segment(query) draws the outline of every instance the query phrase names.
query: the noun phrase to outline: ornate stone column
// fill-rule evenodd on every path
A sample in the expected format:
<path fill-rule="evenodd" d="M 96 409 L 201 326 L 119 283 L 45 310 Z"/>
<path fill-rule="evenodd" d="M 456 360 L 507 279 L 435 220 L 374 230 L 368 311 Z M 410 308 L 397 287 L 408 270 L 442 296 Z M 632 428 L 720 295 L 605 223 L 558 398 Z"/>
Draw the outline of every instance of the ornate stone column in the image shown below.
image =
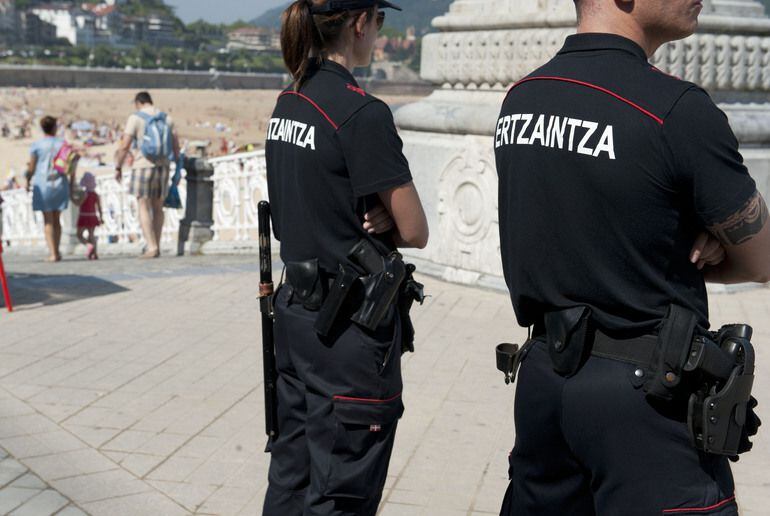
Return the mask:
<path fill-rule="evenodd" d="M 439 32 L 424 37 L 421 77 L 437 85 L 437 91 L 422 101 L 402 107 L 395 115 L 405 143 L 405 150 L 428 211 L 433 236 L 427 250 L 410 255 L 425 269 L 450 280 L 495 287 L 504 285 L 500 261 L 497 210 L 497 185 L 492 138 L 501 103 L 508 87 L 551 58 L 563 44 L 564 39 L 576 29 L 573 0 L 455 0 L 447 13 L 432 22 Z M 651 61 L 662 70 L 705 87 L 728 115 L 741 144 L 748 165 L 767 198 L 770 191 L 770 20 L 758 0 L 705 0 L 698 34 L 661 48 Z"/>

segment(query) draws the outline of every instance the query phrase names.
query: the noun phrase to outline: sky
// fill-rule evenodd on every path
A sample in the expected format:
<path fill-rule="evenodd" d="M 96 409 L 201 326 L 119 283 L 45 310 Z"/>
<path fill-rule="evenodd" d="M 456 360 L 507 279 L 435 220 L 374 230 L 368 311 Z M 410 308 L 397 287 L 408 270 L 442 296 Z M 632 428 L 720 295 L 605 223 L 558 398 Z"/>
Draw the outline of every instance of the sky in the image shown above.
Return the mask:
<path fill-rule="evenodd" d="M 247 21 L 255 18 L 266 10 L 273 7 L 286 3 L 287 0 L 172 0 L 166 0 L 167 4 L 175 7 L 177 14 L 185 23 L 201 19 L 214 23 L 229 23 L 242 19 Z"/>

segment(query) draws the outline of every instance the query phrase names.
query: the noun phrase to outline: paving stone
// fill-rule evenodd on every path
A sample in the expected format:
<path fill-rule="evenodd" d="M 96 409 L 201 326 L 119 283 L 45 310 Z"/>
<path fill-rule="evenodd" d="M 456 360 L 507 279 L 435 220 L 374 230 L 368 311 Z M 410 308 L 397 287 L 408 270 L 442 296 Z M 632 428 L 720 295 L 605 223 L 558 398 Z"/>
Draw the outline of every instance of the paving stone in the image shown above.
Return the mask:
<path fill-rule="evenodd" d="M 104 472 L 94 473 L 52 481 L 52 486 L 72 500 L 79 504 L 140 493 L 151 491 L 152 487 L 137 478 L 123 469 L 117 469 Z"/>
<path fill-rule="evenodd" d="M 0 462 L 0 488 L 10 483 L 24 475 L 28 471 L 26 467 L 12 458 L 8 457 Z"/>
<path fill-rule="evenodd" d="M 26 502 L 20 507 L 11 513 L 11 516 L 38 516 L 50 514 L 54 514 L 70 502 L 56 491 L 50 489 L 41 492 Z"/>
<path fill-rule="evenodd" d="M 11 487 L 23 488 L 32 489 L 43 490 L 49 486 L 38 477 L 38 476 L 33 473 L 27 473 L 12 483 Z"/>
<path fill-rule="evenodd" d="M 35 496 L 42 492 L 42 490 L 29 489 L 17 487 L 7 487 L 0 490 L 0 514 L 8 514 Z"/>
<path fill-rule="evenodd" d="M 119 466 L 105 457 L 97 451 L 89 449 L 59 453 L 52 455 L 27 459 L 26 462 L 30 469 L 48 481 L 78 475 L 115 469 Z"/>
<path fill-rule="evenodd" d="M 152 493 L 126 496 L 86 504 L 82 507 L 93 516 L 134 516 L 147 514 L 169 516 L 178 516 L 189 515 L 192 513 L 162 494 Z"/>
<path fill-rule="evenodd" d="M 120 466 L 140 478 L 145 477 L 149 472 L 153 470 L 161 463 L 167 459 L 166 457 L 160 456 L 140 454 L 130 454 L 120 462 Z"/>
<path fill-rule="evenodd" d="M 89 516 L 89 515 L 77 507 L 72 505 L 70 505 L 55 514 L 55 516 Z"/>

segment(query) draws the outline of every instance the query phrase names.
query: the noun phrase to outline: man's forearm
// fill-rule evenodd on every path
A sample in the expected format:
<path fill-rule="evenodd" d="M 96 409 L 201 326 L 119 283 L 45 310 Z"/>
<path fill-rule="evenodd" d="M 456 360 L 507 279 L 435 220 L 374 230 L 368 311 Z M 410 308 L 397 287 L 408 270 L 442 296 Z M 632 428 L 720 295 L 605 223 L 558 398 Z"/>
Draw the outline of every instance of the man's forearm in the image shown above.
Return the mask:
<path fill-rule="evenodd" d="M 750 271 L 745 271 L 738 267 L 727 258 L 721 264 L 714 266 L 707 266 L 703 269 L 706 282 L 710 283 L 727 285 L 734 284 L 753 282 L 755 281 Z"/>
<path fill-rule="evenodd" d="M 125 161 L 128 154 L 128 150 L 126 149 L 118 149 L 118 150 L 116 154 L 116 169 L 121 169 Z"/>

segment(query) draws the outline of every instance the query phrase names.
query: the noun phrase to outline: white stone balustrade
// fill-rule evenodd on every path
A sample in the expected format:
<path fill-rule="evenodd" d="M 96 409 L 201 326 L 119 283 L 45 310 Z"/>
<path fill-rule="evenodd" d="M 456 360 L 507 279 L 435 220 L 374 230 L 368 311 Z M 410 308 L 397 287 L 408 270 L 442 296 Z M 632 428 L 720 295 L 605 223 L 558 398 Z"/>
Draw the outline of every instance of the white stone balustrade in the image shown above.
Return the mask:
<path fill-rule="evenodd" d="M 143 239 L 138 217 L 138 203 L 135 197 L 127 193 L 127 186 L 130 180 L 130 173 L 125 174 L 122 183 L 116 182 L 111 173 L 104 174 L 105 169 L 97 169 L 92 171 L 97 177 L 97 192 L 101 196 L 103 223 L 96 231 L 101 246 L 137 244 Z M 17 189 L 0 193 L 3 199 L 3 240 L 9 251 L 32 251 L 45 248 L 42 213 L 32 211 L 32 194 L 23 189 Z M 70 207 L 62 214 L 63 242 L 64 249 L 73 247 L 76 243 L 75 237 L 78 208 L 70 202 Z M 184 215 L 184 210 L 176 210 L 166 209 L 164 226 L 162 239 L 164 243 L 175 242 L 178 234 L 179 222 Z M 186 186 L 184 181 L 178 186 L 183 203 L 186 198 Z"/>
<path fill-rule="evenodd" d="M 260 201 L 267 198 L 267 182 L 264 150 L 232 155 L 209 160 L 214 168 L 213 231 L 218 250 L 227 250 L 228 243 L 257 242 L 257 206 Z M 138 217 L 138 203 L 135 197 L 128 194 L 126 186 L 130 180 L 130 173 L 126 174 L 122 183 L 116 183 L 111 173 L 99 174 L 106 170 L 93 170 L 97 177 L 97 191 L 101 196 L 103 216 L 103 223 L 96 232 L 102 249 L 127 245 L 138 247 L 143 240 Z M 10 252 L 41 251 L 45 249 L 42 214 L 32 211 L 32 194 L 22 189 L 3 192 L 3 240 Z M 180 220 L 184 217 L 184 210 L 167 210 L 162 240 L 164 244 L 176 244 L 178 236 Z M 71 240 L 70 250 L 76 245 L 74 225 L 77 219 L 77 207 L 71 206 L 62 216 L 63 235 L 63 250 L 67 250 L 67 234 Z M 184 204 L 186 198 L 186 183 L 184 179 L 179 186 L 180 194 Z"/>
<path fill-rule="evenodd" d="M 257 209 L 259 202 L 267 199 L 267 185 L 265 155 L 264 150 L 210 159 L 209 163 L 214 166 L 214 197 L 213 201 L 214 241 L 257 241 L 258 216 Z"/>

